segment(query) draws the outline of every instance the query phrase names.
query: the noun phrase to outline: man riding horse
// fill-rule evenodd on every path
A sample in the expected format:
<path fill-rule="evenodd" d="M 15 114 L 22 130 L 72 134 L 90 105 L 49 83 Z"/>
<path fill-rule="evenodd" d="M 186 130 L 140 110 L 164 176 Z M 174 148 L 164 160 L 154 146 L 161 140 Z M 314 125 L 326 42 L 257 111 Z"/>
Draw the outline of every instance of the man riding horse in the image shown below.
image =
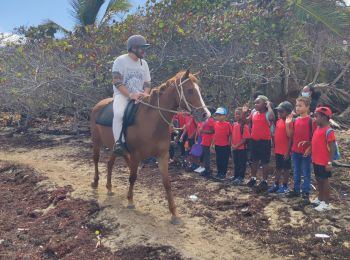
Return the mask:
<path fill-rule="evenodd" d="M 124 142 L 124 137 L 120 138 L 122 127 L 122 121 L 125 109 L 130 99 L 132 100 L 138 101 L 149 95 L 151 88 L 151 79 L 148 65 L 144 58 L 145 49 L 150 46 L 142 35 L 134 35 L 129 37 L 127 43 L 127 49 L 128 53 L 117 57 L 113 64 L 112 70 L 114 98 L 113 103 L 113 110 L 114 114 L 113 121 L 113 134 L 115 142 L 113 148 L 113 152 L 117 155 L 121 155 L 123 152 L 123 147 L 122 142 Z"/>

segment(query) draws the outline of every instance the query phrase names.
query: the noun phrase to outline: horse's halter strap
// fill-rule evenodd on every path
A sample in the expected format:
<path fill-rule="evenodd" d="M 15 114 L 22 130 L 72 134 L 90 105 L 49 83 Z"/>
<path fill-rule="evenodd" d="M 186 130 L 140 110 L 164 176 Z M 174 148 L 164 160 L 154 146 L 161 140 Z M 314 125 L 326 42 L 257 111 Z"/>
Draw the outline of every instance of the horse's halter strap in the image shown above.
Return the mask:
<path fill-rule="evenodd" d="M 180 84 L 178 85 L 175 80 L 171 85 L 175 85 L 177 92 L 179 96 L 179 108 L 181 105 L 181 103 L 183 100 L 190 114 L 192 111 L 191 106 L 194 108 L 195 107 L 189 104 L 184 94 L 183 85 L 184 84 L 191 79 L 189 78 L 187 78 L 187 79 L 183 81 L 180 78 Z M 140 103 L 147 106 L 158 110 L 161 117 L 168 125 L 173 127 L 173 126 L 172 122 L 169 122 L 164 116 L 161 111 L 172 113 L 176 114 L 177 113 L 180 111 L 172 110 L 160 107 L 160 97 L 158 93 L 158 95 L 157 106 L 154 106 L 141 100 L 138 102 Z M 183 130 L 180 128 L 173 128 L 177 130 Z"/>

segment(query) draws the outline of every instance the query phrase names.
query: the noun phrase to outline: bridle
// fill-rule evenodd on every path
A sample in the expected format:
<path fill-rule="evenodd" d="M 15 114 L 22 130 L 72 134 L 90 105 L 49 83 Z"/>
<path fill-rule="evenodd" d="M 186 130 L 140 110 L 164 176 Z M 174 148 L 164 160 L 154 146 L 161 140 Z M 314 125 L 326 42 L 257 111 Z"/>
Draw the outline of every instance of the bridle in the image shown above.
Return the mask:
<path fill-rule="evenodd" d="M 203 107 L 196 107 L 191 104 L 188 102 L 184 93 L 183 85 L 188 81 L 190 80 L 190 78 L 186 78 L 183 82 L 181 78 L 179 84 L 177 84 L 176 80 L 169 86 L 170 88 L 173 84 L 174 85 L 178 94 L 179 98 L 179 105 L 181 109 L 181 105 L 182 101 L 183 101 L 186 107 L 187 111 L 182 113 L 188 114 L 192 114 L 193 109 L 198 110 L 196 109 L 205 108 Z M 167 125 L 172 127 L 175 130 L 182 130 L 182 128 L 175 128 L 172 122 L 171 121 L 169 122 L 165 117 L 162 112 L 167 112 L 175 114 L 176 114 L 180 111 L 172 110 L 160 107 L 160 96 L 158 92 L 157 102 L 157 106 L 152 105 L 141 100 L 138 102 L 144 105 L 158 110 L 160 115 L 163 120 Z"/>

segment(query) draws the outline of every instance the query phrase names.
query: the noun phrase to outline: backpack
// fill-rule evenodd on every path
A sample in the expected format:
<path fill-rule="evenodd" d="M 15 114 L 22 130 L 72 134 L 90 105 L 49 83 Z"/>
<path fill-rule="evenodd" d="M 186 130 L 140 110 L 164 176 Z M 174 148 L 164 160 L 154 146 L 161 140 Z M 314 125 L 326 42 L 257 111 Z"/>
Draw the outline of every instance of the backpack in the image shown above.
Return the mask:
<path fill-rule="evenodd" d="M 269 126 L 271 135 L 273 137 L 275 133 L 275 127 L 274 123 L 269 120 L 268 115 L 269 117 L 269 112 L 267 111 L 265 115 L 266 120 Z M 253 119 L 254 117 L 257 113 L 259 111 L 254 111 L 252 117 Z"/>
<path fill-rule="evenodd" d="M 339 160 L 340 158 L 340 153 L 338 144 L 335 140 L 336 150 L 335 148 L 335 153 L 333 159 L 334 160 Z M 335 131 L 331 128 L 328 128 L 326 132 L 326 142 L 327 140 L 329 135 L 333 130 L 333 132 Z M 330 149 L 328 145 L 328 141 L 327 144 L 328 151 L 330 151 Z"/>

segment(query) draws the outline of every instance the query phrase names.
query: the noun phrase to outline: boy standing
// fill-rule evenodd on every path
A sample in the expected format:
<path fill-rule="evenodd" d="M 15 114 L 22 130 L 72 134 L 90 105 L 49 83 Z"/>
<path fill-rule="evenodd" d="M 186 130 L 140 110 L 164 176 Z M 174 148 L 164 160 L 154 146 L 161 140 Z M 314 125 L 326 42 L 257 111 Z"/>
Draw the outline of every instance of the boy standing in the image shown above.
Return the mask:
<path fill-rule="evenodd" d="M 288 192 L 288 188 L 289 172 L 291 169 L 291 160 L 290 155 L 292 142 L 290 129 L 286 127 L 286 121 L 288 122 L 292 120 L 292 116 L 291 113 L 293 109 L 293 105 L 287 101 L 282 102 L 276 109 L 278 112 L 278 120 L 276 124 L 275 135 L 275 151 L 276 169 L 275 182 L 268 191 L 272 193 L 276 192 L 279 193 L 284 193 Z M 282 175 L 283 181 L 282 179 L 283 185 L 280 186 L 280 179 Z"/>
<path fill-rule="evenodd" d="M 204 177 L 211 177 L 210 155 L 210 147 L 213 139 L 214 133 L 215 121 L 212 117 L 207 118 L 204 123 L 200 129 L 200 132 L 202 136 L 202 140 L 201 144 L 203 149 L 202 156 L 203 161 L 205 170 L 202 174 Z M 216 112 L 211 110 L 210 108 L 210 112 L 213 114 Z"/>
<path fill-rule="evenodd" d="M 256 180 L 257 172 L 259 167 L 259 163 L 261 163 L 263 170 L 263 179 L 257 188 L 257 192 L 262 192 L 268 190 L 268 186 L 267 182 L 269 165 L 271 153 L 271 140 L 272 136 L 270 127 L 272 126 L 275 119 L 274 113 L 272 109 L 271 104 L 266 96 L 260 95 L 254 102 L 254 107 L 256 111 L 252 113 L 249 118 L 252 122 L 251 143 L 251 155 L 252 159 L 251 174 L 251 178 L 247 185 L 249 187 L 255 187 L 257 178 Z"/>
<path fill-rule="evenodd" d="M 332 162 L 337 149 L 335 141 L 336 141 L 333 129 L 329 125 L 329 120 L 332 115 L 332 111 L 327 107 L 319 107 L 315 109 L 317 127 L 315 130 L 312 139 L 312 160 L 315 174 L 317 182 L 318 192 L 319 190 L 318 198 L 312 202 L 312 203 L 317 205 L 316 210 L 322 212 L 330 209 L 329 203 L 330 197 L 330 190 L 329 177 L 331 177 Z"/>
<path fill-rule="evenodd" d="M 214 140 L 216 154 L 217 172 L 217 179 L 222 180 L 226 178 L 228 163 L 230 152 L 230 145 L 231 127 L 230 123 L 226 121 L 227 111 L 224 107 L 219 107 L 215 113 L 215 118 L 217 121 L 214 127 Z"/>
<path fill-rule="evenodd" d="M 301 176 L 303 175 L 304 180 L 302 188 L 302 198 L 304 199 L 305 203 L 309 203 L 309 197 L 311 182 L 311 141 L 313 129 L 313 125 L 312 120 L 309 114 L 310 99 L 307 97 L 299 97 L 296 101 L 296 112 L 299 116 L 292 122 L 287 122 L 287 127 L 290 127 L 293 136 L 292 153 L 292 157 L 294 168 L 294 187 L 293 191 L 289 192 L 288 197 L 300 197 Z"/>
<path fill-rule="evenodd" d="M 247 149 L 246 140 L 250 138 L 249 126 L 245 122 L 243 109 L 240 107 L 235 110 L 235 121 L 237 121 L 233 124 L 232 131 L 232 145 L 231 145 L 234 164 L 234 177 L 233 184 L 238 185 L 242 184 L 245 176 L 247 160 Z"/>

